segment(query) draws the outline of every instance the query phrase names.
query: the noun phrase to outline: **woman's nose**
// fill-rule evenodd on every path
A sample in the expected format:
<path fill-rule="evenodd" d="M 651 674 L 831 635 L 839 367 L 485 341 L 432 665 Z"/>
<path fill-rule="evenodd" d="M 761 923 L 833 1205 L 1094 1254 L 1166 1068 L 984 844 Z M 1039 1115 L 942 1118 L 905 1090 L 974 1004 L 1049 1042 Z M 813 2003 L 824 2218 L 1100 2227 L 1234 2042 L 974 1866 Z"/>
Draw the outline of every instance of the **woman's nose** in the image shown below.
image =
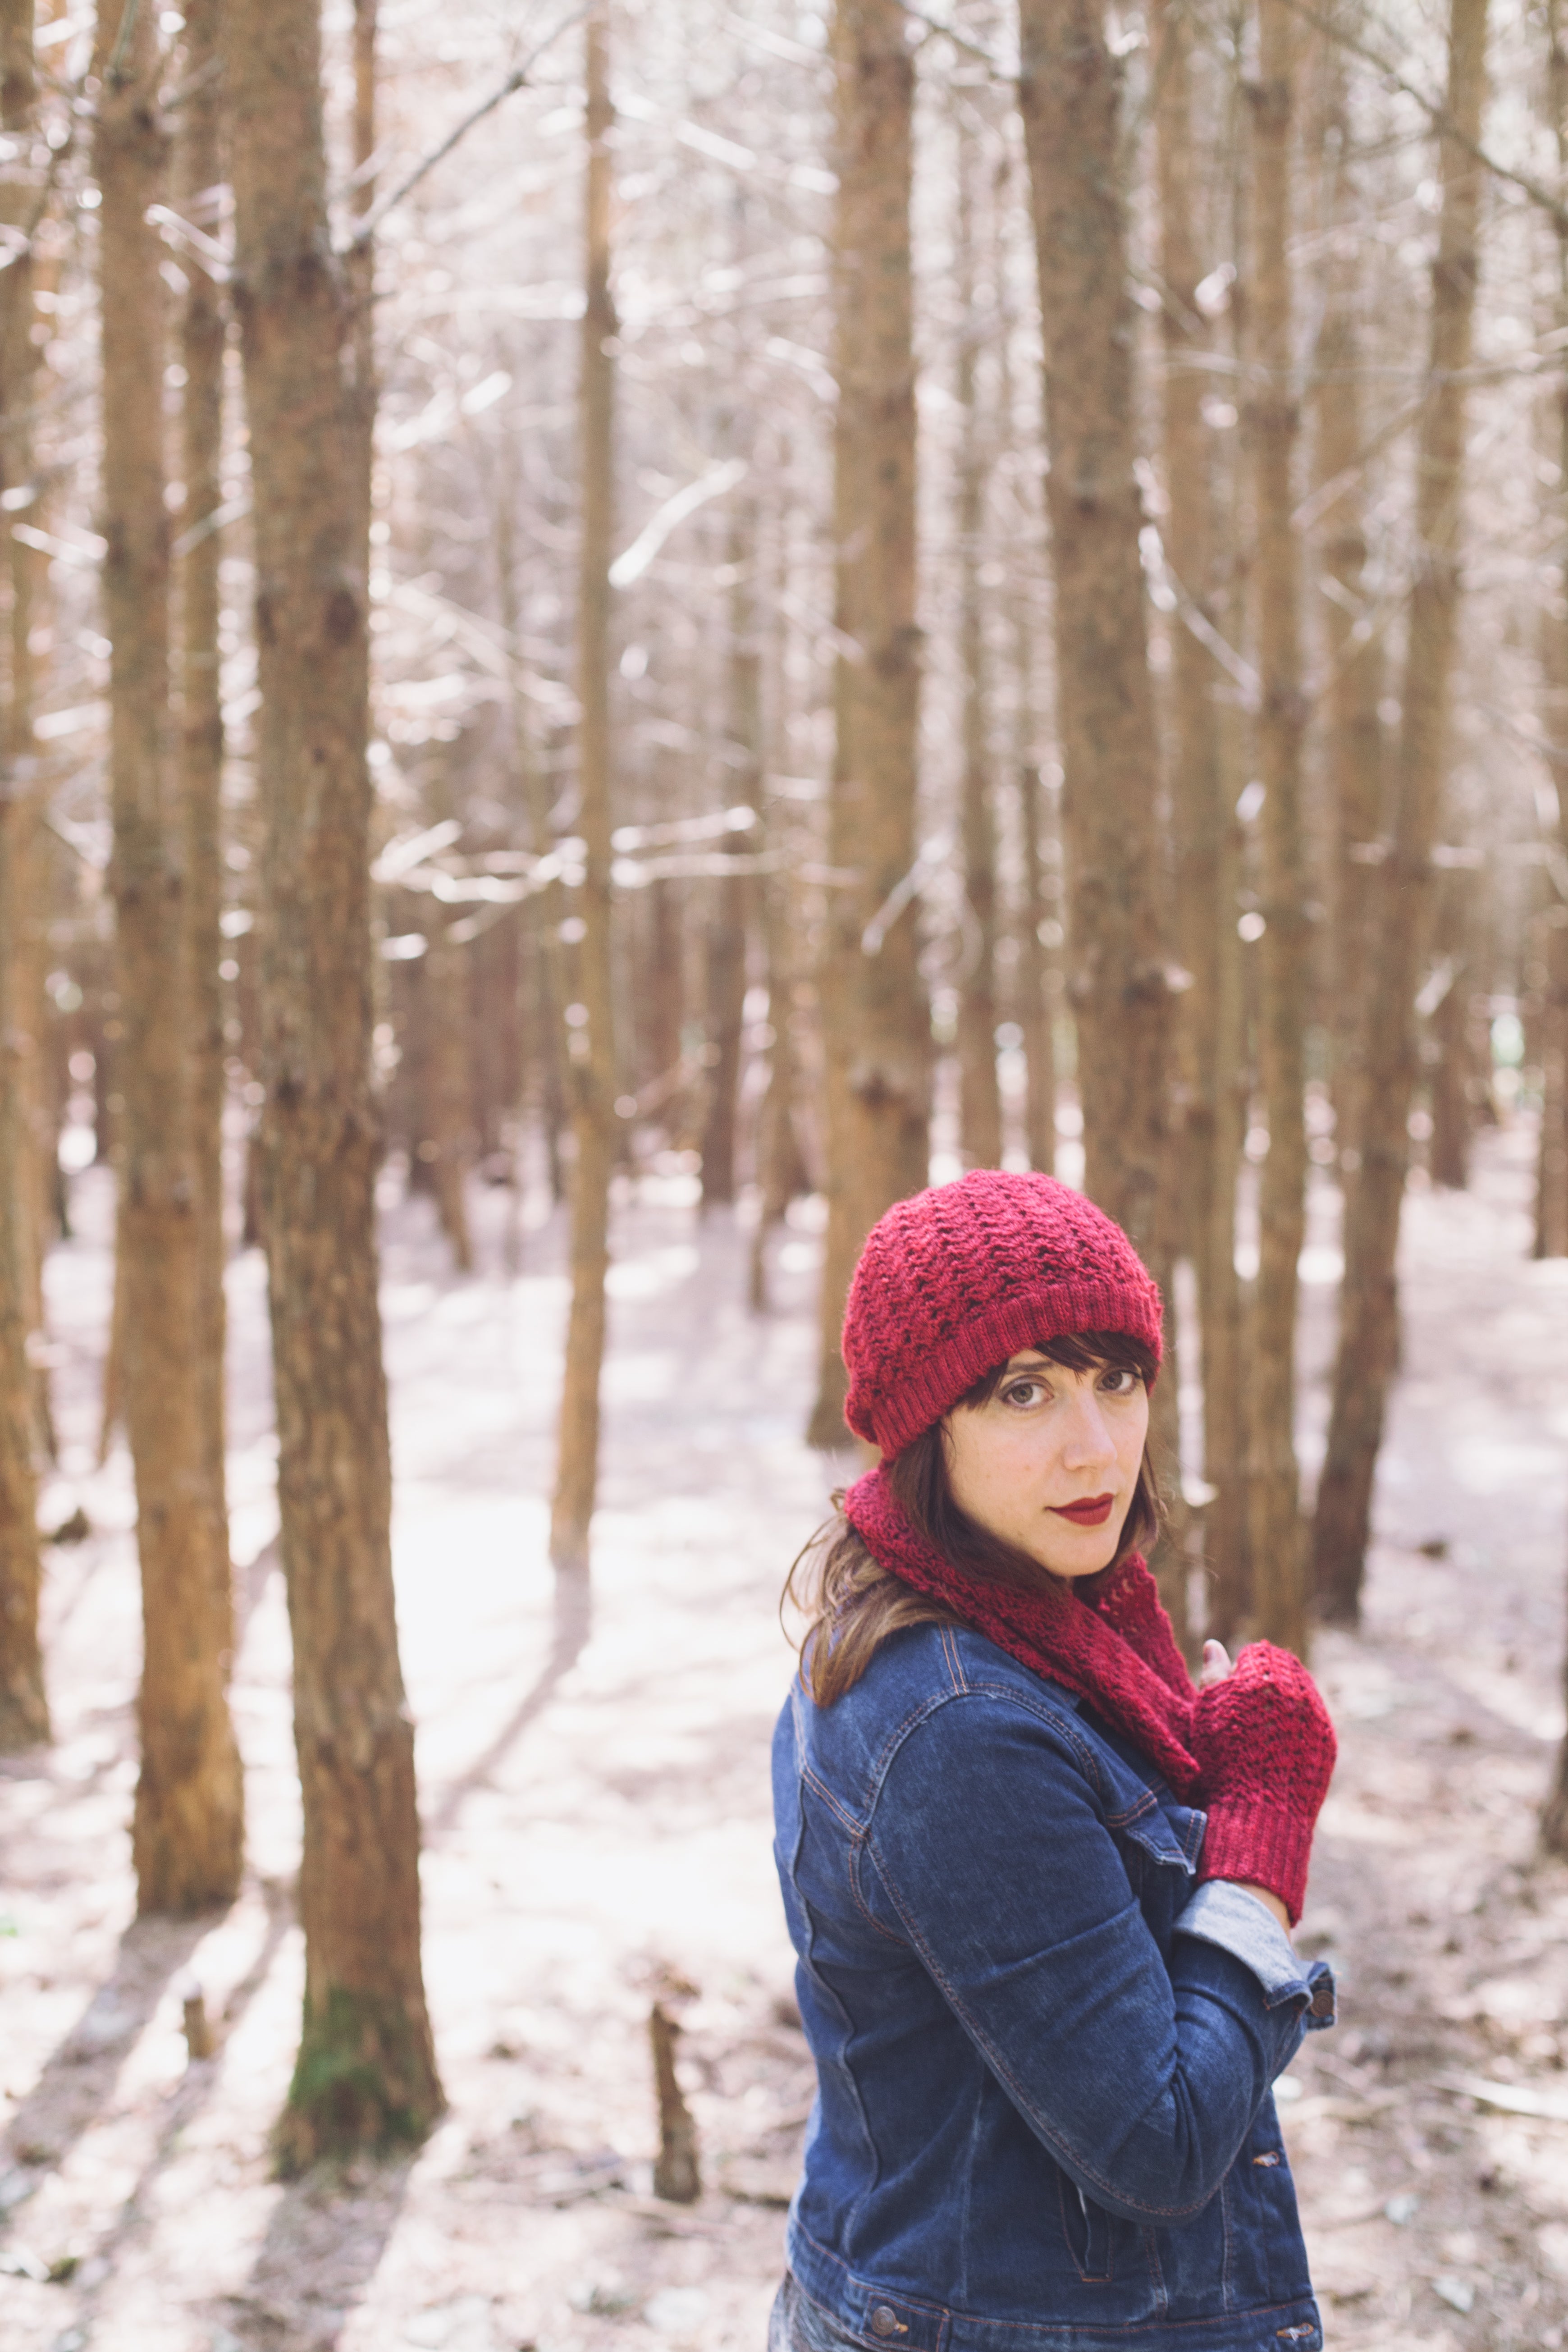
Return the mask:
<path fill-rule="evenodd" d="M 1091 1392 L 1080 1392 L 1074 1402 L 1071 1423 L 1063 1450 L 1064 1462 L 1073 1467 L 1087 1467 L 1100 1462 L 1110 1463 L 1116 1459 L 1116 1446 L 1106 1417 L 1097 1397 Z"/>

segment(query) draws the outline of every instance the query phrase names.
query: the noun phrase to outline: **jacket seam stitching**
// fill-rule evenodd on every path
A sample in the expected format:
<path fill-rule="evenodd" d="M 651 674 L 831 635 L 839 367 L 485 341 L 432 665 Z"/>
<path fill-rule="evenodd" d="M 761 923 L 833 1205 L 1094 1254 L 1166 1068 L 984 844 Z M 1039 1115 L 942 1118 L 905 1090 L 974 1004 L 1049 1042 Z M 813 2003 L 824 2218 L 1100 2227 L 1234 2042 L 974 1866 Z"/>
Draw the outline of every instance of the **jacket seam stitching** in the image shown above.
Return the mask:
<path fill-rule="evenodd" d="M 839 1822 L 857 1838 L 865 1836 L 865 1825 L 844 1807 L 835 1794 L 819 1778 L 809 1764 L 802 1757 L 799 1767 L 802 1780 L 829 1810 Z"/>
<path fill-rule="evenodd" d="M 851 1839 L 847 1851 L 846 1866 L 851 1898 L 864 1920 L 879 1934 L 902 1950 L 909 1949 L 907 1939 L 881 1924 L 868 1907 L 862 1895 L 858 1881 L 859 1861 L 867 1850 L 868 1840 L 861 1832 Z"/>
<path fill-rule="evenodd" d="M 912 1732 L 940 1710 L 963 1698 L 995 1696 L 1057 1733 L 1102 1801 L 1105 1792 L 1097 1758 L 1066 1716 L 1048 1705 L 1037 1706 L 1030 1696 L 1004 1684 L 966 1682 L 962 1691 L 944 1691 L 931 1695 L 889 1730 L 868 1773 L 872 1811 L 897 1750 Z"/>
<path fill-rule="evenodd" d="M 886 2298 L 926 2313 L 944 2322 L 977 2323 L 989 2329 L 1039 2336 L 1050 2332 L 1057 2323 L 1036 2321 L 1009 2321 L 981 2313 L 929 2304 L 901 2289 L 886 2289 Z M 1161 2332 L 1215 2327 L 1215 2318 L 1267 2318 L 1316 2307 L 1310 2290 L 1301 2295 L 1247 2306 L 1234 2314 L 1208 2314 L 1190 2319 L 1161 2319 Z M 842 2273 L 846 2281 L 871 2295 L 882 2296 L 885 2291 L 856 2272 L 795 2218 L 791 2228 L 819 2256 Z M 1072 2323 L 1085 2337 L 1103 2337 L 1111 2347 L 1127 2341 L 1129 2330 L 1113 2323 L 1104 2326 L 1079 2321 Z M 853 2325 L 832 2314 L 841 2326 Z M 795 2274 L 803 2294 L 808 2291 Z"/>

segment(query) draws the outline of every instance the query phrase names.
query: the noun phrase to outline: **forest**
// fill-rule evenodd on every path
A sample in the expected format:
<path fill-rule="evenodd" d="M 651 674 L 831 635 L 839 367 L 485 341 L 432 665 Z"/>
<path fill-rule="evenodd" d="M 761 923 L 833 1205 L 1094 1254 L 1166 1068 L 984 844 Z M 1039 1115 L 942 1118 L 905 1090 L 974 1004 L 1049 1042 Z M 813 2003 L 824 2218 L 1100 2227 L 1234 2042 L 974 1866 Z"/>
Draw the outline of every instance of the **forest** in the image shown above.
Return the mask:
<path fill-rule="evenodd" d="M 777 1601 L 788 1565 L 854 1469 L 838 1333 L 859 1244 L 890 1202 L 976 1166 L 1052 1171 L 1121 1222 L 1161 1282 L 1173 1370 L 1152 1393 L 1168 1517 L 1152 1566 L 1185 1650 L 1266 1636 L 1312 1660 L 1342 1740 L 1301 1943 L 1340 1968 L 1343 2021 L 1286 2080 L 1285 2127 L 1334 2344 L 1490 2352 L 1568 2342 L 1568 7 L 1550 0 L 0 0 L 0 2336 L 9 2352 L 578 2352 L 762 2343 L 812 2084 L 768 1844 L 766 1739 L 793 1664 Z"/>

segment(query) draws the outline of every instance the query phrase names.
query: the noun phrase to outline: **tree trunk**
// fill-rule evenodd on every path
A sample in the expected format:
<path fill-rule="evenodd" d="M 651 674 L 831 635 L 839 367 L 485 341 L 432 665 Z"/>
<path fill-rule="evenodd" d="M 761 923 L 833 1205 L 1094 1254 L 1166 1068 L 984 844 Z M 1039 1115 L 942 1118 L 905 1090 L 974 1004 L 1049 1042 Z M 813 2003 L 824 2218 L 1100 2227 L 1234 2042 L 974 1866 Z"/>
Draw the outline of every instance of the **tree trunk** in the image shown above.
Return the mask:
<path fill-rule="evenodd" d="M 1435 941 L 1439 963 L 1433 981 L 1441 986 L 1440 997 L 1431 1013 L 1428 1046 L 1432 1125 L 1429 1164 L 1433 1183 L 1447 1189 L 1463 1190 L 1468 1182 L 1468 1162 L 1474 1121 L 1474 1063 L 1471 1000 L 1474 992 L 1475 873 L 1461 865 L 1445 874 L 1439 892 Z"/>
<path fill-rule="evenodd" d="M 1543 731 L 1558 805 L 1554 864 L 1551 869 L 1544 945 L 1546 974 L 1542 1024 L 1542 1103 L 1536 1184 L 1534 1254 L 1538 1257 L 1568 1256 L 1568 548 L 1565 543 L 1559 557 L 1558 613 L 1543 604 L 1542 621 L 1542 667 L 1546 705 Z M 1568 48 L 1565 45 L 1561 0 L 1548 0 L 1548 101 L 1557 153 L 1559 189 L 1568 191 Z M 1554 395 L 1556 446 L 1552 454 L 1564 491 L 1568 487 L 1568 384 L 1560 384 Z M 1558 220 L 1557 324 L 1559 335 L 1568 324 L 1568 226 Z"/>
<path fill-rule="evenodd" d="M 1226 928 L 1218 964 L 1213 1048 L 1215 1072 L 1213 1176 L 1202 1246 L 1202 1328 L 1205 1483 L 1214 1492 L 1204 1511 L 1204 1550 L 1210 1576 L 1206 1632 L 1225 1641 L 1253 1631 L 1254 1593 L 1249 1466 L 1247 1445 L 1248 1361 L 1243 1291 L 1236 1263 L 1237 1188 L 1248 1113 L 1246 985 L 1236 927 L 1241 858 L 1240 826 L 1234 814 L 1243 768 L 1241 714 L 1233 710 L 1221 736 L 1222 799 L 1228 808 L 1217 877 L 1218 919 Z"/>
<path fill-rule="evenodd" d="M 737 1139 L 749 923 L 753 890 L 750 876 L 734 872 L 718 879 L 707 940 L 708 1076 L 701 1156 L 701 1207 L 734 1202 L 737 1185 Z M 726 559 L 732 576 L 727 671 L 729 742 L 722 787 L 725 803 L 756 807 L 760 795 L 761 663 L 756 627 L 753 572 L 757 552 L 756 509 L 750 501 L 737 501 L 733 509 Z M 755 851 L 755 831 L 734 837 L 728 845 L 742 854 Z"/>
<path fill-rule="evenodd" d="M 29 551 L 6 531 L 5 555 L 11 580 L 10 670 L 0 806 L 0 1754 L 21 1750 L 51 1737 L 37 1626 L 42 1560 L 37 1526 L 32 1371 L 28 1357 L 31 1236 L 26 1227 L 25 1160 L 29 1145 L 26 952 L 21 933 L 36 815 L 30 780 L 35 758 L 31 715 Z M 34 316 L 32 259 L 25 248 L 0 277 L 0 406 L 9 428 L 0 442 L 0 488 L 25 484 L 31 471 L 31 437 L 18 425 L 30 398 L 37 356 L 30 337 Z M 12 137 L 29 131 L 36 92 L 33 48 L 34 0 L 0 0 L 0 124 Z M 0 212 L 16 223 L 32 199 L 13 183 L 0 190 Z"/>
<path fill-rule="evenodd" d="M 1048 924 L 1059 928 L 1057 899 L 1047 902 L 1044 887 L 1046 801 L 1038 763 L 1025 758 L 1018 764 L 1024 899 L 1019 932 L 1020 1026 L 1023 1030 L 1026 1074 L 1026 1139 L 1031 1170 L 1050 1174 L 1055 1173 L 1057 1082 L 1055 1029 L 1059 971 L 1043 935 Z"/>
<path fill-rule="evenodd" d="M 1555 1021 L 1549 1025 L 1543 1070 L 1545 1085 L 1537 1176 L 1534 1247 L 1537 1256 L 1568 1255 L 1568 924 L 1554 924 L 1547 938 L 1547 994 Z M 1543 731 L 1548 743 L 1560 748 L 1549 757 L 1558 800 L 1560 865 L 1553 877 L 1555 916 L 1568 918 L 1568 755 L 1561 747 L 1568 744 L 1568 605 L 1567 602 L 1559 616 L 1543 610 L 1542 665 L 1547 704 Z M 1559 194 L 1568 192 L 1568 46 L 1561 0 L 1547 0 L 1548 74 L 1547 99 L 1557 153 Z M 1560 1743 L 1553 1778 L 1541 1817 L 1540 1834 L 1542 1850 L 1560 1858 L 1568 1856 L 1568 1736 Z M 1568 229 L 1559 221 L 1558 325 L 1568 324 Z M 1568 394 L 1567 384 L 1559 391 L 1559 486 L 1564 496 L 1568 489 Z M 1560 600 L 1568 594 L 1567 547 L 1561 559 Z M 1568 1662 L 1564 1659 L 1564 1690 L 1568 1696 Z"/>
<path fill-rule="evenodd" d="M 572 1179 L 571 1297 L 551 1534 L 551 1559 L 561 1574 L 586 1575 L 598 1467 L 601 1370 L 605 1341 L 609 1190 L 617 1147 L 611 933 L 611 759 L 609 698 L 610 563 L 612 560 L 616 313 L 609 283 L 613 123 L 605 11 L 598 10 L 586 27 L 585 299 L 579 393 L 582 502 L 578 613 L 579 786 L 584 876 L 576 912 L 584 932 L 572 952 L 574 1001 L 567 1004 L 568 1087 L 576 1154 Z"/>
<path fill-rule="evenodd" d="M 1249 1436 L 1255 1616 L 1258 1633 L 1303 1654 L 1307 1638 L 1304 1559 L 1294 1429 L 1298 1265 L 1306 1222 L 1305 1040 L 1310 942 L 1301 804 L 1301 751 L 1306 707 L 1300 682 L 1299 540 L 1294 521 L 1294 461 L 1299 431 L 1289 241 L 1294 227 L 1291 183 L 1296 31 L 1289 0 L 1258 0 L 1259 73 L 1252 92 L 1255 209 L 1254 318 L 1247 406 L 1254 468 L 1257 639 L 1261 697 L 1257 732 L 1258 773 L 1265 792 L 1260 822 L 1263 932 L 1258 950 L 1258 1065 L 1268 1142 L 1259 1181 L 1259 1261 L 1253 1318 Z"/>
<path fill-rule="evenodd" d="M 1240 1532 L 1247 1495 L 1241 1450 L 1240 1305 L 1234 1263 L 1234 1191 L 1239 1138 L 1232 1113 L 1240 1011 L 1234 798 L 1216 688 L 1223 679 L 1213 655 L 1190 626 L 1173 620 L 1170 785 L 1174 856 L 1176 948 L 1190 983 L 1177 1000 L 1176 1031 L 1184 1094 L 1176 1250 L 1191 1259 L 1197 1280 L 1203 1374 L 1205 1475 L 1211 1491 L 1203 1524 L 1204 1546 L 1213 1571 L 1207 1630 L 1228 1638 L 1248 1605 L 1247 1546 Z M 1163 423 L 1167 559 L 1185 599 L 1223 633 L 1209 430 L 1203 415 L 1205 378 L 1192 358 L 1210 346 L 1214 331 L 1198 310 L 1197 287 L 1206 273 L 1199 252 L 1191 66 L 1192 27 L 1182 7 L 1162 0 L 1157 23 L 1156 164 L 1160 204 L 1163 337 L 1166 359 Z"/>
<path fill-rule="evenodd" d="M 839 1334 L 849 1278 L 865 1235 L 889 1204 L 924 1187 L 929 1178 L 929 1023 L 918 961 L 918 915 L 914 887 L 919 677 L 915 614 L 916 446 L 910 233 L 914 66 L 900 0 L 837 0 L 830 45 L 836 79 L 835 372 L 839 391 L 835 419 L 836 743 L 828 822 L 828 862 L 857 878 L 831 890 L 821 980 L 829 1216 L 821 1288 L 819 1385 L 807 1440 L 824 1449 L 846 1444 Z"/>
<path fill-rule="evenodd" d="M 1396 1250 L 1408 1150 L 1407 1124 L 1419 1054 L 1415 1001 L 1429 930 L 1432 851 L 1446 772 L 1450 679 L 1460 585 L 1459 546 L 1468 368 L 1478 268 L 1477 230 L 1482 175 L 1468 144 L 1479 138 L 1485 87 L 1486 0 L 1451 0 L 1447 117 L 1455 131 L 1440 137 L 1441 219 L 1432 277 L 1429 380 L 1419 431 L 1416 478 L 1416 541 L 1421 559 L 1411 595 L 1395 777 L 1393 852 L 1384 866 L 1368 1023 L 1367 1075 L 1362 1168 L 1347 1200 L 1341 1321 L 1328 1441 L 1313 1530 L 1314 1570 L 1321 1609 L 1329 1619 L 1353 1622 L 1359 1607 L 1386 1393 L 1397 1357 Z"/>
<path fill-rule="evenodd" d="M 353 320 L 353 414 L 354 427 L 354 487 L 360 503 L 355 532 L 368 534 L 373 501 L 374 435 L 378 393 L 375 360 L 374 250 L 370 237 L 355 236 L 345 271 Z M 376 200 L 376 178 L 370 167 L 376 150 L 378 0 L 352 0 L 352 52 L 353 84 L 353 145 L 354 171 L 351 197 L 351 213 L 363 223 Z"/>
<path fill-rule="evenodd" d="M 426 1109 L 433 1154 L 429 1166 L 440 1228 L 450 1248 L 455 1271 L 466 1275 L 473 1270 L 474 1258 L 467 1202 L 467 1178 L 472 1157 L 472 1093 L 469 1046 L 468 974 L 466 948 L 450 942 L 448 919 L 437 908 L 429 919 L 429 946 L 425 961 L 424 982 L 427 1027 Z"/>
<path fill-rule="evenodd" d="M 966 1166 L 1000 1167 L 1002 1155 L 1002 1120 L 996 1051 L 996 847 L 989 747 L 985 630 L 980 576 L 989 456 L 989 420 L 982 418 L 977 397 L 977 360 L 981 329 L 976 317 L 975 186 L 980 166 L 967 101 L 960 98 L 954 267 L 959 316 L 956 394 L 960 415 L 956 526 L 959 585 L 958 651 L 963 698 L 961 821 L 964 887 L 972 927 L 965 940 L 958 1013 L 961 1150 Z"/>
<path fill-rule="evenodd" d="M 1547 907 L 1542 947 L 1545 978 L 1541 1020 L 1541 1056 L 1543 1084 L 1536 1181 L 1533 1255 L 1539 1258 L 1568 1256 L 1568 830 L 1565 826 L 1558 869 L 1563 895 Z M 1568 777 L 1560 777 L 1557 785 L 1560 800 L 1568 789 Z"/>
<path fill-rule="evenodd" d="M 667 1132 L 673 1132 L 674 1098 L 681 1092 L 678 1075 L 683 1059 L 684 990 L 681 912 L 682 885 L 668 875 L 654 880 L 647 888 L 646 992 L 643 1009 L 647 1081 L 658 1088 L 658 1101 Z"/>
<path fill-rule="evenodd" d="M 737 1181 L 737 1119 L 746 972 L 746 876 L 731 873 L 719 878 L 713 887 L 713 908 L 706 933 L 707 1068 L 704 1118 L 701 1144 L 701 1207 L 734 1202 Z"/>
<path fill-rule="evenodd" d="M 260 707 L 257 767 L 262 817 L 263 1187 L 279 1430 L 281 1542 L 294 1645 L 295 1729 L 305 1819 L 300 1902 L 307 1951 L 303 2035 L 278 2145 L 282 2164 L 296 2168 L 328 2151 L 420 2137 L 443 2105 L 422 1985 L 417 1819 L 412 1735 L 398 1657 L 389 1538 L 390 1468 L 373 1209 L 379 1139 L 371 1085 L 367 602 L 359 419 L 348 363 L 355 324 L 343 278 L 330 259 L 317 0 L 233 0 L 224 14 L 237 232 L 236 277 L 254 469 Z"/>
<path fill-rule="evenodd" d="M 789 860 L 789 801 L 767 793 L 763 781 L 771 750 L 787 740 L 786 631 L 781 609 L 789 577 L 784 505 L 774 509 L 765 604 L 771 614 L 765 695 L 759 677 L 758 771 L 758 829 L 753 835 L 762 862 L 756 894 L 759 937 L 768 1002 L 767 1078 L 757 1110 L 755 1153 L 758 1212 L 750 1249 L 748 1296 L 752 1313 L 769 1310 L 767 1244 L 794 1200 L 811 1190 L 796 1125 L 801 1057 L 796 1032 L 797 924 Z M 779 452 L 780 473 L 788 477 L 788 448 Z"/>
<path fill-rule="evenodd" d="M 186 377 L 181 410 L 186 551 L 177 574 L 181 614 L 179 784 L 183 825 L 191 1163 L 201 1334 L 195 1354 L 206 1479 L 223 1533 L 217 1603 L 225 1653 L 233 1649 L 233 1600 L 226 1520 L 225 1373 L 226 1344 L 223 1121 L 226 1093 L 220 921 L 224 892 L 221 794 L 224 741 L 220 685 L 220 533 L 209 522 L 222 503 L 223 380 L 226 329 L 222 295 L 204 269 L 188 261 L 180 352 Z M 183 71 L 190 89 L 176 120 L 176 210 L 199 225 L 205 212 L 216 228 L 216 194 L 223 178 L 217 0 L 187 0 Z"/>
<path fill-rule="evenodd" d="M 1055 1174 L 1058 1083 L 1058 1023 L 1063 1004 L 1062 945 L 1065 938 L 1059 829 L 1054 791 L 1047 794 L 1037 755 L 1037 624 L 1028 582 L 1022 574 L 1014 579 L 1008 601 L 1015 684 L 1013 751 L 1020 835 L 1021 904 L 1016 904 L 1015 1016 L 1023 1033 L 1026 1080 L 1024 1139 L 1031 1170 Z M 997 402 L 1003 434 L 1010 439 L 1018 432 L 1008 335 L 1005 330 L 997 341 Z M 1030 544 L 1045 554 L 1031 485 L 1019 495 L 1019 519 Z M 1035 440 L 1026 428 L 1026 446 Z"/>
<path fill-rule="evenodd" d="M 1363 576 L 1368 556 L 1360 319 L 1364 227 L 1364 199 L 1351 161 L 1351 134 L 1344 52 L 1329 41 L 1323 65 L 1328 85 L 1321 114 L 1326 170 L 1331 173 L 1331 236 L 1322 322 L 1317 341 L 1315 409 L 1315 501 L 1326 523 L 1318 539 L 1319 602 L 1329 675 L 1325 736 L 1333 860 L 1329 1017 L 1336 1152 L 1343 1179 L 1352 1184 L 1359 1166 L 1366 1061 L 1367 985 L 1384 817 L 1384 731 L 1378 713 L 1384 656 L 1378 634 L 1358 646 L 1354 634 L 1364 603 Z"/>
<path fill-rule="evenodd" d="M 769 1025 L 772 1032 L 767 1084 L 758 1109 L 756 1154 L 759 1205 L 750 1256 L 749 1303 L 752 1312 L 766 1312 L 768 1306 L 766 1244 L 770 1234 L 782 1223 L 792 1201 L 810 1189 L 795 1125 L 796 1095 L 799 1083 L 799 1055 L 795 1034 L 795 970 L 787 875 L 782 872 L 764 875 L 759 901 L 769 1001 Z"/>
<path fill-rule="evenodd" d="M 1156 812 L 1158 747 L 1148 666 L 1139 534 L 1142 517 L 1132 468 L 1138 449 L 1117 101 L 1119 79 L 1097 0 L 1022 0 L 1020 98 L 1030 171 L 1033 222 L 1046 348 L 1046 417 L 1067 882 L 1072 909 L 1069 991 L 1076 1016 L 1088 1192 L 1143 1249 L 1152 1246 L 1163 1173 L 1171 1021 L 1158 890 Z"/>
<path fill-rule="evenodd" d="M 1251 1111 L 1250 1022 L 1252 991 L 1237 930 L 1246 842 L 1237 807 L 1251 767 L 1251 718 L 1228 693 L 1217 705 L 1222 808 L 1226 812 L 1217 882 L 1218 917 L 1225 932 L 1219 961 L 1215 1033 L 1215 1176 L 1205 1255 L 1214 1303 L 1204 1318 L 1205 1477 L 1215 1492 L 1205 1510 L 1205 1550 L 1210 1571 L 1208 1632 L 1225 1639 L 1249 1638 L 1254 1629 L 1247 1403 L 1250 1375 L 1247 1305 L 1236 1261 L 1238 1177 Z M 1240 384 L 1249 329 L 1250 197 L 1243 57 L 1237 41 L 1226 100 L 1226 246 L 1239 271 L 1228 301 L 1229 352 Z M 1218 625 L 1233 646 L 1245 642 L 1249 602 L 1250 520 L 1237 444 L 1229 442 L 1226 462 L 1215 471 L 1213 519 Z"/>
<path fill-rule="evenodd" d="M 100 20 L 94 168 L 100 186 L 104 404 L 102 500 L 104 611 L 111 646 L 110 778 L 124 1136 L 119 1231 L 124 1284 L 123 1389 L 137 1497 L 144 1633 L 139 1719 L 142 1761 L 132 1832 L 141 1911 L 189 1914 L 232 1899 L 240 1880 L 243 1837 L 242 1775 L 225 1693 L 232 1622 L 227 1606 L 227 1544 L 221 1486 L 215 1486 L 208 1418 L 202 1245 L 195 1158 L 187 918 L 167 718 L 169 686 L 169 531 L 163 448 L 163 295 L 159 239 L 144 215 L 163 194 L 167 144 L 156 111 L 157 46 L 152 19 L 142 14 L 129 27 L 120 0 L 107 0 Z"/>
<path fill-rule="evenodd" d="M 537 1082 L 535 1100 L 543 1139 L 552 1202 L 562 1198 L 559 1144 L 563 1115 L 561 1067 L 563 1030 L 557 929 L 563 914 L 561 886 L 553 881 L 524 904 L 521 951 L 521 985 L 527 993 L 520 1028 L 532 1046 Z M 531 728 L 522 685 L 521 607 L 515 537 L 516 480 L 509 474 L 496 500 L 496 554 L 500 615 L 509 643 L 508 697 L 513 754 L 521 787 L 521 812 L 532 854 L 542 858 L 551 852 L 550 815 L 551 789 Z M 521 1090 L 528 1092 L 528 1073 L 523 1071 Z"/>

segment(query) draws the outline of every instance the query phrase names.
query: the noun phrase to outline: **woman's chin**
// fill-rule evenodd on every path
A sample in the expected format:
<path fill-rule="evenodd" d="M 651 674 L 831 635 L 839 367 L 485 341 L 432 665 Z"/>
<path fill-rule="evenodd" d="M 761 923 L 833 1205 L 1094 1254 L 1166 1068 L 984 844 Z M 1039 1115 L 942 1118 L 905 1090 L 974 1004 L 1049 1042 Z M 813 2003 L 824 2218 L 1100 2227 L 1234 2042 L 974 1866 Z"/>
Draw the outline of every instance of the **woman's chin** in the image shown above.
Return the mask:
<path fill-rule="evenodd" d="M 1104 1529 L 1084 1530 L 1080 1535 L 1065 1537 L 1053 1533 L 1049 1540 L 1035 1548 L 1032 1554 L 1041 1567 L 1058 1577 L 1072 1580 L 1095 1575 L 1110 1566 L 1115 1557 L 1121 1530 Z"/>

